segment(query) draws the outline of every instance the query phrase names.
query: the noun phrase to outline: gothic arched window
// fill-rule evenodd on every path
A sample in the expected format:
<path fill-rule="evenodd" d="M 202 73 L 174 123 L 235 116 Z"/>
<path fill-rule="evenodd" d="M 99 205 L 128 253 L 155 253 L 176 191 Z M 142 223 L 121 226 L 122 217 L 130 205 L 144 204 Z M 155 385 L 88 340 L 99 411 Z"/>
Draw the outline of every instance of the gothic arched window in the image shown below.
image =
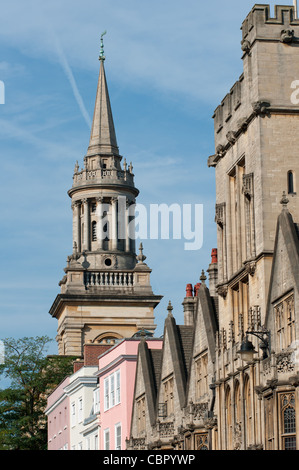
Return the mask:
<path fill-rule="evenodd" d="M 295 400 L 295 393 L 287 393 L 282 395 L 281 396 L 281 414 L 282 448 L 285 450 L 296 450 L 296 423 Z"/>

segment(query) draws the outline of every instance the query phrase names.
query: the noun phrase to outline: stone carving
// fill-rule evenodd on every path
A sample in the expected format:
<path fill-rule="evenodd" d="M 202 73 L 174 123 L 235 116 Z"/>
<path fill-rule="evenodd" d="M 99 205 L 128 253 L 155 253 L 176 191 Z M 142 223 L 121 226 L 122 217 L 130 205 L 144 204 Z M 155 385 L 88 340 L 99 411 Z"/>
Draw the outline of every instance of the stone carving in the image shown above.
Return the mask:
<path fill-rule="evenodd" d="M 258 115 L 264 115 L 267 113 L 268 109 L 267 109 L 270 105 L 270 103 L 265 101 L 259 101 L 252 103 L 252 107 L 255 114 Z"/>
<path fill-rule="evenodd" d="M 294 38 L 294 30 L 288 29 L 286 29 L 281 31 L 281 39 L 280 37 L 281 42 L 288 44 L 288 43 L 292 43 Z"/>
<path fill-rule="evenodd" d="M 250 261 L 245 263 L 245 271 L 252 277 L 254 276 L 256 269 L 256 262 L 254 261 Z"/>
<path fill-rule="evenodd" d="M 288 372 L 292 372 L 294 369 L 294 363 L 291 359 L 291 356 L 292 352 L 290 351 L 286 351 L 280 353 L 276 355 L 277 363 L 277 369 L 278 373 Z"/>
<path fill-rule="evenodd" d="M 243 175 L 243 179 L 242 192 L 246 198 L 251 199 L 253 195 L 253 173 L 251 173 Z"/>
<path fill-rule="evenodd" d="M 242 445 L 242 428 L 241 423 L 236 423 L 234 427 L 233 434 L 233 442 L 234 450 L 240 450 Z"/>
<path fill-rule="evenodd" d="M 251 45 L 249 41 L 245 39 L 241 41 L 241 48 L 243 52 L 248 53 L 250 51 Z"/>
<path fill-rule="evenodd" d="M 226 298 L 228 290 L 228 287 L 223 285 L 222 286 L 218 286 L 217 291 L 218 295 L 219 295 L 224 298 Z"/>
<path fill-rule="evenodd" d="M 172 422 L 167 422 L 163 423 L 161 422 L 159 423 L 158 424 L 158 430 L 160 438 L 164 438 L 171 437 L 174 435 L 174 423 Z"/>
<path fill-rule="evenodd" d="M 190 414 L 194 415 L 193 416 L 193 419 L 197 419 L 198 420 L 203 419 L 208 409 L 208 403 L 206 402 L 200 403 L 196 403 L 190 402 Z"/>
<path fill-rule="evenodd" d="M 226 135 L 226 137 L 229 143 L 233 145 L 236 141 L 236 132 L 232 131 L 229 131 Z"/>
<path fill-rule="evenodd" d="M 220 157 L 222 157 L 224 155 L 225 151 L 225 149 L 223 145 L 221 144 L 219 144 L 216 148 L 216 154 Z"/>
<path fill-rule="evenodd" d="M 224 203 L 220 203 L 222 204 L 216 204 L 215 209 L 215 222 L 222 227 L 223 227 L 225 220 L 225 210 L 226 204 Z"/>

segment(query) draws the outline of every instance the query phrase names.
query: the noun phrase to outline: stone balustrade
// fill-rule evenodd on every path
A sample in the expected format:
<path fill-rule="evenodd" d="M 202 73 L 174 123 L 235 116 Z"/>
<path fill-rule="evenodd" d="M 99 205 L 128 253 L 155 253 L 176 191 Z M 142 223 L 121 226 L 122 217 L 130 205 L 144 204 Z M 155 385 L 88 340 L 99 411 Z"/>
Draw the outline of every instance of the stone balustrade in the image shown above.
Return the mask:
<path fill-rule="evenodd" d="M 131 272 L 107 272 L 86 271 L 84 274 L 84 285 L 87 287 L 100 286 L 98 287 L 121 288 L 133 287 L 134 283 L 134 274 Z"/>

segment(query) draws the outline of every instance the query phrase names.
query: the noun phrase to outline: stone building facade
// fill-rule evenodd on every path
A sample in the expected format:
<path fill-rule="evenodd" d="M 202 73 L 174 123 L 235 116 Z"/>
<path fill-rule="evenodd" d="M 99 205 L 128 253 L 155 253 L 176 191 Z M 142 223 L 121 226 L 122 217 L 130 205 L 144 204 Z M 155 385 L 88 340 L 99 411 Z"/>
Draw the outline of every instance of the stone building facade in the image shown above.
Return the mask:
<path fill-rule="evenodd" d="M 299 243 L 298 236 L 299 208 L 297 190 L 299 167 L 299 102 L 297 93 L 299 73 L 299 23 L 293 6 L 276 6 L 274 18 L 270 17 L 270 6 L 262 4 L 254 6 L 242 25 L 243 73 L 214 112 L 215 140 L 215 154 L 209 157 L 208 166 L 215 169 L 216 193 L 217 260 L 215 250 L 208 270 L 209 289 L 204 271 L 194 291 L 189 283 L 184 301 L 184 326 L 177 326 L 170 309 L 165 325 L 163 350 L 150 370 L 150 361 L 145 347 L 140 346 L 129 448 L 216 449 L 222 450 L 239 449 L 299 449 L 299 358 L 297 353 L 299 336 L 298 276 L 299 262 Z"/>

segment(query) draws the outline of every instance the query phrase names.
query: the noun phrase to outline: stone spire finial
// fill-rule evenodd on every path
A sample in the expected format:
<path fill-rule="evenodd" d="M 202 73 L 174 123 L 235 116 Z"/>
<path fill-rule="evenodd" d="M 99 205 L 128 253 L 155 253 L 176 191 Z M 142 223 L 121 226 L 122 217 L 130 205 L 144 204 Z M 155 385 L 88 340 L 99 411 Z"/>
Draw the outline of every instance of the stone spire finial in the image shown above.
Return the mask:
<path fill-rule="evenodd" d="M 139 250 L 139 255 L 137 257 L 138 263 L 143 264 L 144 264 L 144 262 L 146 258 L 146 257 L 143 253 L 143 245 L 144 244 L 140 243 Z"/>
<path fill-rule="evenodd" d="M 283 191 L 282 199 L 281 199 L 280 203 L 283 207 L 283 210 L 287 210 L 287 206 L 289 202 L 289 200 L 286 195 L 285 191 Z"/>
<path fill-rule="evenodd" d="M 200 280 L 204 285 L 207 278 L 205 275 L 204 271 L 203 269 L 200 277 Z"/>
<path fill-rule="evenodd" d="M 173 307 L 170 300 L 169 301 L 167 308 L 168 313 L 169 317 L 171 315 L 172 317 L 172 313 Z"/>
<path fill-rule="evenodd" d="M 106 31 L 104 31 L 101 36 L 101 46 L 100 51 L 99 60 L 105 60 L 104 50 L 103 37 L 106 33 Z"/>

